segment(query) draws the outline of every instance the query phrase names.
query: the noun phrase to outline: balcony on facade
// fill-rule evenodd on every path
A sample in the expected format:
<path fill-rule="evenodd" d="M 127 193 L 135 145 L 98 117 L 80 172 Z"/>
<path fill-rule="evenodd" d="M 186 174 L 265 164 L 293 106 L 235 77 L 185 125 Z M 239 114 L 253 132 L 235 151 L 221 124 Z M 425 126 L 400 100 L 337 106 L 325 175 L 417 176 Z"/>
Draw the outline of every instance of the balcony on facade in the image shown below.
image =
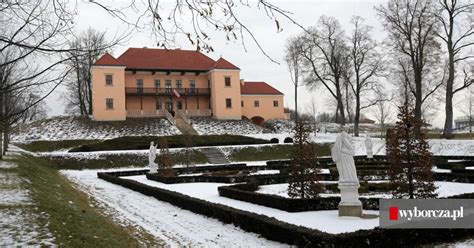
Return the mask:
<path fill-rule="evenodd" d="M 188 117 L 208 117 L 213 115 L 210 106 L 210 88 L 157 88 L 135 87 L 125 87 L 127 111 L 127 118 L 140 118 L 161 117 L 165 117 L 167 111 L 173 113 L 179 112 Z M 134 104 L 130 104 L 133 100 Z M 129 104 L 134 106 L 128 106 Z"/>
<path fill-rule="evenodd" d="M 157 88 L 151 87 L 153 88 L 130 87 L 126 87 L 125 90 L 126 95 L 131 96 L 169 96 L 175 94 L 174 91 L 176 91 L 179 95 L 183 97 L 202 96 L 210 96 L 210 88 Z"/>

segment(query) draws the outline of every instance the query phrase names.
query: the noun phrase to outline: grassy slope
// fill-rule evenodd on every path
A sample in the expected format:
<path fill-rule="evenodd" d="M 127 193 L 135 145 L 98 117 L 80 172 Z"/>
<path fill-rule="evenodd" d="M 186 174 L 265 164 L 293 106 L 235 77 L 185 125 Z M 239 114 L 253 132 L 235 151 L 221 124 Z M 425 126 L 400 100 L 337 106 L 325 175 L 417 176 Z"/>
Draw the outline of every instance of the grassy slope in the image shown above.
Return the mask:
<path fill-rule="evenodd" d="M 26 156 L 22 156 L 14 160 L 18 165 L 18 174 L 23 177 L 27 178 L 30 182 L 30 191 L 33 199 L 37 204 L 39 213 L 46 212 L 49 217 L 43 225 L 47 225 L 49 229 L 55 237 L 58 245 L 62 247 L 138 247 L 139 244 L 130 231 L 114 223 L 108 218 L 100 213 L 98 209 L 93 206 L 87 195 L 77 190 L 52 166 L 52 162 L 45 159 Z M 147 241 L 152 244 L 156 241 L 151 239 Z"/>
<path fill-rule="evenodd" d="M 48 152 L 55 151 L 63 149 L 67 149 L 97 142 L 99 142 L 99 140 L 61 140 L 59 141 L 33 141 L 29 143 L 21 144 L 15 144 L 19 147 L 26 150 L 34 152 Z"/>
<path fill-rule="evenodd" d="M 69 150 L 72 152 L 87 152 L 92 151 L 115 150 L 125 150 L 148 149 L 152 140 L 155 144 L 159 144 L 160 139 L 166 139 L 167 143 L 170 148 L 176 148 L 185 147 L 185 143 L 184 136 L 180 135 L 176 135 L 174 136 L 165 136 L 161 137 L 155 136 L 126 136 L 85 145 Z M 199 136 L 192 136 L 192 146 L 196 147 L 203 146 L 237 145 L 250 144 L 262 144 L 269 143 L 269 140 L 258 139 L 244 136 L 232 135 L 201 135 Z"/>
<path fill-rule="evenodd" d="M 50 166 L 58 170 L 63 169 L 79 170 L 86 169 L 120 168 L 121 167 L 144 167 L 148 165 L 148 159 L 147 155 L 131 154 L 109 154 L 105 155 L 102 155 L 98 158 L 81 159 L 70 157 L 46 157 L 53 162 Z M 193 150 L 194 154 L 191 159 L 193 163 L 198 164 L 208 163 L 208 160 L 201 151 Z M 171 154 L 173 161 L 177 164 L 184 164 L 186 157 L 184 151 L 179 152 Z"/>
<path fill-rule="evenodd" d="M 291 151 L 291 145 L 276 145 L 272 146 L 266 146 L 255 148 L 257 147 L 248 147 L 237 150 L 231 153 L 231 159 L 234 161 L 248 161 L 269 160 L 288 159 Z M 326 156 L 330 155 L 330 151 L 329 144 L 317 144 L 317 156 Z"/>

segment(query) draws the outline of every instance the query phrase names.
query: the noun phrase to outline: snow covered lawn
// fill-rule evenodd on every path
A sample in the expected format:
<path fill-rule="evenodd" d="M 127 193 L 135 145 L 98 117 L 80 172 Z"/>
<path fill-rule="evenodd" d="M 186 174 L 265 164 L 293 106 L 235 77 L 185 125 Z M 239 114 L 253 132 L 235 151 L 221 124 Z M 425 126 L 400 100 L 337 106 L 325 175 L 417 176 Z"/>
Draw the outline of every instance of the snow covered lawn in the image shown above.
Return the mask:
<path fill-rule="evenodd" d="M 137 120 L 130 119 L 126 121 L 110 122 L 96 122 L 79 117 L 69 116 L 63 117 L 55 117 L 25 124 L 20 127 L 21 133 L 12 133 L 12 141 L 19 142 L 26 142 L 36 140 L 63 140 L 86 139 L 109 139 L 124 136 L 167 136 L 180 134 L 180 132 L 175 126 L 170 124 L 165 118 L 145 118 Z"/>
<path fill-rule="evenodd" d="M 29 192 L 24 186 L 27 182 L 13 172 L 5 171 L 16 167 L 16 164 L 2 160 L 0 163 L 0 247 L 50 247 L 54 246 L 54 238 L 46 226 L 39 226 L 36 221 L 38 218 L 47 218 L 41 214 L 36 213 L 34 209 L 35 205 L 30 196 Z"/>
<path fill-rule="evenodd" d="M 288 245 L 271 241 L 261 237 L 257 234 L 246 232 L 233 225 L 225 224 L 217 220 L 193 213 L 174 206 L 170 204 L 111 183 L 102 180 L 97 177 L 97 170 L 85 170 L 81 171 L 63 170 L 60 172 L 77 185 L 80 189 L 88 194 L 92 197 L 100 204 L 113 216 L 114 220 L 125 226 L 131 225 L 142 229 L 166 242 L 167 246 L 176 247 L 233 247 L 237 246 L 256 247 L 287 247 Z"/>
<path fill-rule="evenodd" d="M 227 184 L 217 183 L 195 183 L 173 184 L 165 184 L 158 182 L 149 180 L 143 175 L 137 176 L 129 176 L 124 178 L 133 180 L 155 187 L 166 189 L 188 195 L 197 198 L 211 202 L 225 205 L 239 209 L 276 218 L 281 221 L 314 229 L 329 233 L 335 234 L 348 232 L 352 232 L 363 229 L 373 229 L 379 225 L 378 218 L 372 219 L 363 219 L 351 217 L 338 218 L 338 211 L 312 211 L 292 213 L 241 201 L 231 199 L 219 196 L 216 188 Z M 365 211 L 371 214 L 378 214 L 378 211 Z"/>
<path fill-rule="evenodd" d="M 246 120 L 218 120 L 211 118 L 197 118 L 191 118 L 191 122 L 193 127 L 199 134 L 203 135 L 218 134 L 216 135 L 225 134 L 237 135 L 248 134 L 256 134 L 270 131 L 254 124 L 250 121 Z"/>
<path fill-rule="evenodd" d="M 437 192 L 439 197 L 445 197 L 467 193 L 474 193 L 474 184 L 467 183 L 445 182 L 438 181 L 434 183 L 437 188 L 436 192 Z M 288 183 L 282 183 L 284 184 L 280 184 L 264 185 L 259 187 L 258 193 L 278 195 L 284 197 L 289 197 L 287 193 Z M 375 197 L 388 198 L 392 196 L 389 194 L 378 193 L 380 194 L 376 194 L 366 195 L 371 198 Z M 340 194 L 321 194 L 322 197 L 335 196 L 340 196 Z M 361 194 L 362 197 L 365 197 L 364 194 Z"/>

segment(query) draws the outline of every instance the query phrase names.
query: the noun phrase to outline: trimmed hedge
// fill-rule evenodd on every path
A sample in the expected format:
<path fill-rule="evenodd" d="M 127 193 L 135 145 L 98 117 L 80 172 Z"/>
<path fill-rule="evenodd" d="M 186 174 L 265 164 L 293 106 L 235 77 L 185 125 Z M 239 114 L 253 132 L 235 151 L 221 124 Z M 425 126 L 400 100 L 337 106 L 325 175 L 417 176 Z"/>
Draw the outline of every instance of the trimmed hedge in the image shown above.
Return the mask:
<path fill-rule="evenodd" d="M 258 166 L 249 166 L 248 167 L 246 163 L 238 163 L 234 164 L 224 164 L 220 165 L 204 166 L 191 166 L 187 168 L 185 167 L 172 168 L 178 174 L 182 174 L 187 172 L 198 173 L 205 173 L 218 171 L 225 170 L 234 170 L 239 171 L 237 170 L 253 169 L 257 167 Z M 261 166 L 257 168 L 262 168 Z"/>
<path fill-rule="evenodd" d="M 247 202 L 291 212 L 313 211 L 326 210 L 336 210 L 340 201 L 340 197 L 325 197 L 309 199 L 296 199 L 288 198 L 276 195 L 265 194 L 254 192 L 248 189 L 252 189 L 253 185 L 241 184 L 237 184 L 235 185 L 218 187 L 218 191 L 220 196 Z M 378 199 L 368 198 L 360 198 L 364 209 L 373 210 L 378 210 L 379 206 Z"/>
<path fill-rule="evenodd" d="M 227 183 L 238 183 L 247 182 L 251 180 L 256 180 L 265 184 L 269 184 L 284 183 L 288 181 L 288 175 L 252 175 L 230 176 L 208 176 L 204 175 L 198 176 L 184 176 L 168 177 L 160 175 L 155 173 L 151 174 L 146 172 L 147 179 L 167 184 L 185 183 L 204 182 Z"/>
<path fill-rule="evenodd" d="M 72 149 L 68 152 L 85 152 L 109 150 L 133 150 L 148 149 L 152 140 L 158 145 L 160 139 L 164 139 L 167 141 L 169 148 L 177 148 L 186 147 L 186 142 L 183 135 L 176 135 L 174 136 L 165 136 L 161 137 L 155 136 L 129 136 L 121 137 L 84 145 Z M 236 145 L 259 144 L 267 144 L 271 142 L 269 140 L 259 139 L 245 136 L 233 135 L 204 135 L 196 136 L 192 135 L 192 141 L 193 147 L 210 146 Z"/>
<path fill-rule="evenodd" d="M 465 174 L 445 173 L 434 173 L 435 175 L 435 180 L 440 181 L 460 182 L 463 183 L 474 183 L 474 174 Z"/>
<path fill-rule="evenodd" d="M 116 177 L 117 173 L 98 173 L 98 177 L 109 182 L 113 183 L 169 203 L 186 210 L 209 217 L 217 219 L 227 224 L 231 223 L 246 231 L 259 234 L 267 239 L 303 247 L 386 247 L 428 244 L 438 242 L 447 242 L 459 240 L 463 238 L 474 236 L 474 229 L 382 229 L 376 228 L 372 230 L 361 230 L 351 233 L 344 233 L 335 235 L 304 227 L 286 223 L 270 217 L 249 212 L 195 198 L 179 193 L 143 184 L 136 181 Z M 127 172 L 122 173 L 124 176 Z"/>

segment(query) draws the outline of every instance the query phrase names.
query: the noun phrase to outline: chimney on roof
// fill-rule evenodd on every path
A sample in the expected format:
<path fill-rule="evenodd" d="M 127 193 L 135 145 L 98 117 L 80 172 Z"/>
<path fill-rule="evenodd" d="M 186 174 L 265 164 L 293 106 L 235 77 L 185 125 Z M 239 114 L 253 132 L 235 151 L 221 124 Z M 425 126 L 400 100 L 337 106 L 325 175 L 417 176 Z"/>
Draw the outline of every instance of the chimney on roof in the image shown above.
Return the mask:
<path fill-rule="evenodd" d="M 240 79 L 240 83 L 243 87 L 245 84 L 245 83 L 244 79 Z"/>

